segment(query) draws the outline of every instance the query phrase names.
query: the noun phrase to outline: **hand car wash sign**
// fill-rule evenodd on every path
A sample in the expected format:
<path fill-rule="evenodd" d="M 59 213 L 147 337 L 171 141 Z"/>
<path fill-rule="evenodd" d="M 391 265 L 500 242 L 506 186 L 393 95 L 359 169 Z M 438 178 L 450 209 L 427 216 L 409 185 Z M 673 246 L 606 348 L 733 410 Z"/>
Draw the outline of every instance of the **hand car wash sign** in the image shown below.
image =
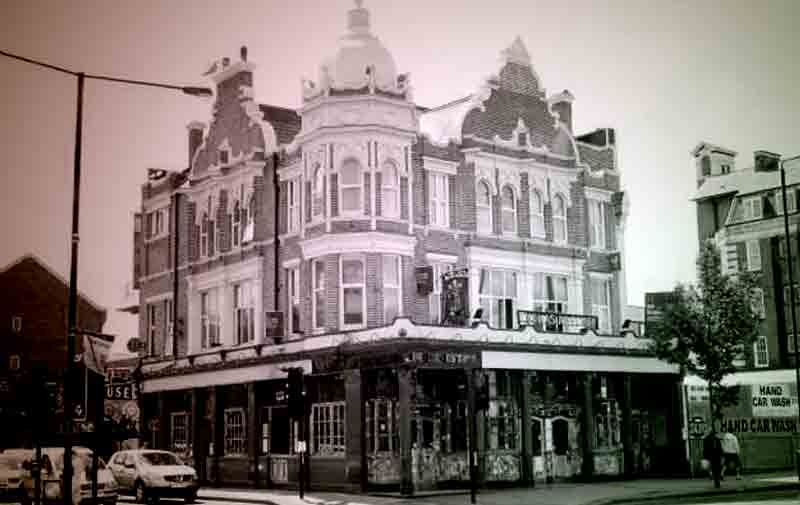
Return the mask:
<path fill-rule="evenodd" d="M 784 384 L 773 384 L 771 385 L 753 385 L 751 391 L 751 405 L 753 417 L 796 417 L 798 413 L 797 397 L 790 393 L 788 385 Z"/>

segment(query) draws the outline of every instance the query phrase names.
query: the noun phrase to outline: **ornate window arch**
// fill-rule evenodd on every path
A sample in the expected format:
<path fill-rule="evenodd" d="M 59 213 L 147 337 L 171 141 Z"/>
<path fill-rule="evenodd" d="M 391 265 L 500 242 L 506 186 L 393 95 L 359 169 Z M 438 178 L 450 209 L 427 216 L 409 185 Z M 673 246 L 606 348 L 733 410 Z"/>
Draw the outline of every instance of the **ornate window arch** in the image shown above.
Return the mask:
<path fill-rule="evenodd" d="M 360 163 L 356 158 L 348 157 L 342 163 L 340 168 L 339 183 L 339 207 L 343 213 L 358 213 L 362 208 L 363 200 L 362 195 L 363 185 L 362 168 Z"/>
<path fill-rule="evenodd" d="M 476 186 L 476 217 L 477 231 L 480 233 L 491 234 L 493 230 L 492 207 L 492 195 L 491 186 L 487 180 L 481 179 Z"/>
<path fill-rule="evenodd" d="M 511 186 L 507 184 L 502 187 L 500 196 L 502 233 L 512 234 L 517 231 L 517 202 L 514 190 Z"/>
<path fill-rule="evenodd" d="M 558 192 L 552 199 L 553 240 L 557 243 L 566 243 L 567 239 L 566 199 Z"/>
<path fill-rule="evenodd" d="M 397 163 L 392 160 L 385 160 L 381 167 L 381 214 L 386 217 L 396 218 L 400 217 L 400 175 Z"/>
<path fill-rule="evenodd" d="M 531 217 L 530 221 L 531 225 L 531 236 L 536 237 L 545 237 L 544 212 L 544 202 L 541 191 L 533 187 L 530 191 L 530 207 Z"/>

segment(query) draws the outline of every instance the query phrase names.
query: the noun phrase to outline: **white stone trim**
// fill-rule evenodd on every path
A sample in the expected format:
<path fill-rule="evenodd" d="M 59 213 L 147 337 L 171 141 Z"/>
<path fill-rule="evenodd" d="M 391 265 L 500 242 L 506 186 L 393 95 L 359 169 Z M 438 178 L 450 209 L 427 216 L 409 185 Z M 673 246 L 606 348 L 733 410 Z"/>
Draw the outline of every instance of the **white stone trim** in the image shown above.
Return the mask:
<path fill-rule="evenodd" d="M 536 272 L 557 274 L 572 277 L 582 274 L 586 260 L 575 258 L 546 255 L 540 255 L 528 252 L 505 251 L 479 246 L 470 246 L 465 248 L 469 265 L 484 266 L 491 268 L 503 268 L 517 270 L 521 272 Z"/>
<path fill-rule="evenodd" d="M 361 233 L 331 234 L 306 240 L 300 243 L 303 257 L 308 259 L 330 254 L 364 253 L 369 252 L 383 254 L 394 254 L 413 257 L 416 238 L 412 236 L 407 236 L 377 232 L 359 232 Z"/>
<path fill-rule="evenodd" d="M 145 298 L 144 299 L 143 303 L 146 305 L 161 302 L 166 300 L 170 300 L 174 297 L 172 291 L 168 291 L 170 292 L 162 293 L 157 295 L 153 295 Z"/>
<path fill-rule="evenodd" d="M 424 170 L 437 172 L 449 175 L 457 175 L 458 162 L 440 159 L 428 156 L 423 156 L 423 164 Z"/>
<path fill-rule="evenodd" d="M 588 186 L 584 186 L 584 190 L 586 198 L 606 203 L 610 203 L 612 196 L 614 192 L 609 190 L 602 189 Z"/>
<path fill-rule="evenodd" d="M 282 182 L 293 179 L 297 179 L 301 176 L 303 171 L 301 162 L 299 160 L 294 163 L 286 167 L 282 167 L 278 169 L 279 181 Z"/>
<path fill-rule="evenodd" d="M 425 256 L 427 263 L 448 263 L 453 264 L 457 263 L 458 259 L 458 255 L 444 254 L 440 253 L 428 252 Z"/>
<path fill-rule="evenodd" d="M 283 268 L 285 269 L 289 269 L 297 267 L 300 264 L 301 260 L 300 258 L 294 258 L 286 260 L 282 263 Z"/>
<path fill-rule="evenodd" d="M 614 274 L 610 273 L 590 271 L 586 272 L 590 279 L 609 281 L 614 280 Z"/>
<path fill-rule="evenodd" d="M 607 372 L 678 374 L 678 366 L 669 364 L 654 357 L 643 357 L 608 355 L 592 355 L 557 353 L 536 353 L 489 351 L 482 351 L 481 362 L 484 369 L 495 368 L 525 370 L 535 370 Z"/>
<path fill-rule="evenodd" d="M 223 370 L 193 373 L 182 375 L 148 379 L 142 382 L 142 393 L 148 393 L 191 389 L 198 387 L 206 387 L 216 385 L 222 385 L 243 384 L 252 382 L 256 376 L 259 380 L 280 379 L 285 379 L 287 375 L 286 369 L 290 367 L 302 367 L 307 374 L 312 373 L 312 360 L 302 360 L 304 361 L 267 364 Z"/>

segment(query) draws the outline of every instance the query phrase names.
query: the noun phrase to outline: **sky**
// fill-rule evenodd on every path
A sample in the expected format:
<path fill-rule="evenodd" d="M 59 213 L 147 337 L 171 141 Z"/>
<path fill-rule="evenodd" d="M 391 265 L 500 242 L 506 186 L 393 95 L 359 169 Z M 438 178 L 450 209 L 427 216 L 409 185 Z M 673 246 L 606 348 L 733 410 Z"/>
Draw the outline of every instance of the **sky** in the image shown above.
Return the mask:
<path fill-rule="evenodd" d="M 800 29 L 800 2 L 793 0 L 737 1 L 678 1 L 648 0 L 570 1 L 364 0 L 371 13 L 372 30 L 393 54 L 399 72 L 410 72 L 416 102 L 424 106 L 436 106 L 474 92 L 483 78 L 499 70 L 499 55 L 519 34 L 549 95 L 567 88 L 573 95 L 574 130 L 578 134 L 602 127 L 616 128 L 623 188 L 632 202 L 625 243 L 628 304 L 643 305 L 645 292 L 671 289 L 678 282 L 694 282 L 697 239 L 695 208 L 690 200 L 696 185 L 690 150 L 702 140 L 737 150 L 737 166 L 751 166 L 753 150 L 764 149 L 786 156 L 800 154 Z M 257 102 L 298 108 L 302 77 L 316 79 L 319 65 L 334 49 L 337 38 L 345 33 L 346 14 L 353 0 L 167 0 L 73 0 L 69 1 L 3 0 L 0 4 L 0 50 L 91 74 L 185 85 L 210 85 L 202 75 L 212 60 L 225 56 L 238 59 L 240 46 L 248 46 L 248 59 L 255 64 L 254 85 Z M 85 88 L 80 216 L 79 290 L 109 310 L 105 332 L 118 335 L 113 351 L 122 353 L 126 339 L 137 334 L 136 317 L 117 312 L 132 276 L 132 228 L 148 166 L 183 170 L 188 164 L 186 125 L 192 120 L 209 121 L 211 102 L 171 91 L 88 80 Z M 26 253 L 34 253 L 67 278 L 69 274 L 72 184 L 76 99 L 76 78 L 0 56 L 0 130 L 4 161 L 0 175 L 0 266 Z"/>

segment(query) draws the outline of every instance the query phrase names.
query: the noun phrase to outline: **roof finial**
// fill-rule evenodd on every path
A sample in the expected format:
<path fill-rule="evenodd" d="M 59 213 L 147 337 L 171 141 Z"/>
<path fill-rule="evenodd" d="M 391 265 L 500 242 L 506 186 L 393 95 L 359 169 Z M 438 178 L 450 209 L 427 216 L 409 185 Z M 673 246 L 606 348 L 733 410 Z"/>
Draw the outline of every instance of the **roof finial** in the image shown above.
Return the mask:
<path fill-rule="evenodd" d="M 351 32 L 364 34 L 369 33 L 370 28 L 369 11 L 362 7 L 363 3 L 363 0 L 355 0 L 356 7 L 348 12 L 348 28 Z"/>

